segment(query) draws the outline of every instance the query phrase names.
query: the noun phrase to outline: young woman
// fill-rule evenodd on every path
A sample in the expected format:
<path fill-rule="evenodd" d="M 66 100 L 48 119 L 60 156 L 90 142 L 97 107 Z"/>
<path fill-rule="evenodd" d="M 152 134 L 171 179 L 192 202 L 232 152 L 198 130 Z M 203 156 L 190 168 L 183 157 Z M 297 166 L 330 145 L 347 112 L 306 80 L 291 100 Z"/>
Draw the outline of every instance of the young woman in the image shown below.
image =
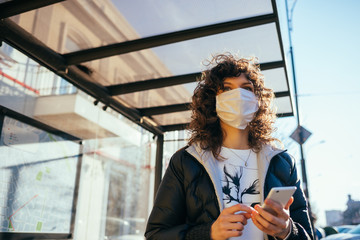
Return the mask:
<path fill-rule="evenodd" d="M 229 54 L 216 55 L 210 63 L 214 66 L 203 73 L 192 99 L 192 120 L 189 127 L 192 133 L 188 146 L 176 152 L 171 159 L 156 196 L 153 209 L 148 221 L 145 235 L 147 239 L 192 239 L 196 240 L 207 239 L 219 240 L 234 239 L 260 240 L 265 239 L 313 239 L 313 235 L 306 200 L 302 191 L 294 161 L 285 151 L 274 147 L 274 139 L 271 135 L 275 118 L 272 103 L 274 94 L 272 90 L 265 87 L 263 77 L 254 59 L 238 59 Z M 264 201 L 273 211 L 266 211 L 261 206 L 271 188 L 281 186 L 296 186 L 298 190 L 284 207 L 275 201 L 268 200 Z"/>

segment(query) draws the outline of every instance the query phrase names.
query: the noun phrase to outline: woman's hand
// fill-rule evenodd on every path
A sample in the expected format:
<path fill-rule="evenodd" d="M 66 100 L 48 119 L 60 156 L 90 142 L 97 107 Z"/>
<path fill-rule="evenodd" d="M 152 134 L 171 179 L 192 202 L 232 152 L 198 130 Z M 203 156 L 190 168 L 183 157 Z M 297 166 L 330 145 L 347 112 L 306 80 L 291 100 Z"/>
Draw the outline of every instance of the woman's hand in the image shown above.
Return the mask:
<path fill-rule="evenodd" d="M 256 205 L 251 217 L 254 224 L 262 231 L 269 235 L 279 238 L 284 239 L 289 233 L 291 229 L 290 223 L 289 208 L 292 203 L 293 203 L 294 199 L 292 196 L 284 208 L 278 202 L 268 199 L 265 200 L 266 205 L 270 207 L 274 211 L 275 215 L 265 210 L 260 206 Z"/>
<path fill-rule="evenodd" d="M 231 237 L 242 236 L 242 231 L 247 223 L 247 219 L 251 218 L 251 213 L 253 209 L 245 205 L 241 204 L 237 204 L 235 205 L 224 209 L 219 216 L 216 221 L 212 224 L 211 229 L 211 240 L 223 240 L 227 239 Z M 236 212 L 242 211 L 240 214 Z"/>

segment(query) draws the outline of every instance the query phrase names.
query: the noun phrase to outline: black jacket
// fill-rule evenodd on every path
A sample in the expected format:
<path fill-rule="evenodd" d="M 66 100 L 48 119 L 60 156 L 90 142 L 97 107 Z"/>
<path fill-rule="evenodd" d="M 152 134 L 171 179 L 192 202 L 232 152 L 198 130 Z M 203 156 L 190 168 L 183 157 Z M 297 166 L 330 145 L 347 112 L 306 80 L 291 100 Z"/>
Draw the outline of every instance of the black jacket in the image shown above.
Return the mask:
<path fill-rule="evenodd" d="M 215 184 L 208 173 L 208 169 L 196 158 L 183 148 L 174 154 L 171 159 L 163 179 L 158 190 L 152 211 L 148 220 L 145 237 L 150 240 L 195 240 L 210 239 L 210 232 L 211 226 L 220 214 L 219 197 L 216 196 Z M 272 187 L 285 186 L 297 186 L 297 189 L 293 196 L 294 201 L 290 208 L 290 214 L 292 226 L 292 231 L 288 239 L 313 239 L 313 235 L 307 208 L 307 203 L 301 188 L 294 161 L 288 154 L 283 151 L 272 157 L 268 166 L 264 183 L 263 196 L 265 198 Z M 268 239 L 273 239 L 270 235 Z"/>

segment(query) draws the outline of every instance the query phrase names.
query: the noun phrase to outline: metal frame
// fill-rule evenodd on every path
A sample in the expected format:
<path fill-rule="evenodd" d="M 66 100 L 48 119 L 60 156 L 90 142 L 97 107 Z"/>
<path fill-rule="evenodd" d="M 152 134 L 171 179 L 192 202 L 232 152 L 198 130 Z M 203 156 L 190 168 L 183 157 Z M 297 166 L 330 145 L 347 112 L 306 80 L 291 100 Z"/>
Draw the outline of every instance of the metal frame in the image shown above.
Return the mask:
<path fill-rule="evenodd" d="M 261 64 L 261 70 L 283 67 L 287 78 L 287 73 L 278 17 L 275 0 L 271 0 L 273 9 L 273 13 L 260 16 L 221 23 L 158 35 L 100 47 L 78 51 L 66 54 L 60 54 L 54 51 L 45 45 L 29 33 L 10 20 L 6 19 L 2 19 L 0 23 L 0 41 L 3 40 L 61 77 L 67 80 L 80 89 L 96 99 L 96 103 L 100 101 L 105 104 L 105 109 L 108 106 L 126 117 L 143 128 L 157 135 L 156 169 L 155 172 L 155 193 L 160 183 L 162 174 L 162 161 L 164 137 L 163 133 L 167 131 L 182 130 L 189 124 L 179 124 L 159 126 L 156 122 L 148 121 L 142 117 L 152 115 L 183 111 L 188 109 L 189 103 L 185 103 L 172 105 L 138 109 L 130 108 L 116 100 L 111 96 L 164 87 L 192 82 L 194 82 L 201 73 L 195 73 L 136 82 L 109 86 L 105 87 L 96 83 L 94 79 L 75 65 L 84 62 L 132 52 L 178 42 L 207 36 L 261 25 L 275 22 L 283 61 Z M 3 18 L 7 17 L 62 1 L 62 0 L 14 0 L 0 4 L 0 17 Z M 274 93 L 276 97 L 286 96 L 290 96 L 290 91 Z M 279 117 L 293 116 L 293 112 L 289 113 L 278 114 Z M 10 239 L 14 234 L 0 236 Z M 57 236 L 50 236 L 53 240 Z M 47 234 L 41 239 L 46 239 Z M 289 90 L 289 84 L 287 80 L 287 86 Z"/>
<path fill-rule="evenodd" d="M 162 166 L 163 160 L 163 151 L 164 139 L 164 135 L 160 134 L 162 135 L 158 135 L 156 141 L 157 146 L 156 151 L 156 156 L 155 171 L 154 176 L 155 174 L 154 189 L 154 199 L 156 194 L 156 193 L 160 184 L 162 176 L 162 170 L 163 164 Z"/>
<path fill-rule="evenodd" d="M 0 33 L 5 36 L 3 40 L 8 43 L 43 65 L 60 76 L 66 79 L 77 87 L 118 112 L 149 131 L 157 135 L 175 128 L 168 126 L 155 126 L 151 123 L 143 120 L 142 116 L 149 116 L 153 115 L 187 110 L 188 103 L 179 104 L 167 106 L 162 106 L 145 109 L 136 109 L 127 107 L 116 100 L 111 96 L 122 94 L 164 87 L 196 81 L 197 77 L 202 73 L 195 73 L 143 81 L 116 85 L 105 87 L 95 83 L 97 82 L 77 67 L 75 66 L 66 66 L 66 61 L 64 57 L 46 46 L 40 41 L 10 20 L 6 19 L 1 21 L 0 26 Z M 284 67 L 285 61 L 278 61 L 276 62 L 264 63 L 259 66 L 264 70 Z M 285 96 L 289 96 L 289 92 L 276 93 L 276 97 Z"/>
<path fill-rule="evenodd" d="M 277 9 L 276 0 L 271 0 L 274 14 L 275 14 L 276 18 L 275 22 L 277 31 L 278 41 L 279 42 L 282 59 L 285 60 L 284 46 L 283 45 L 282 41 L 282 37 L 280 29 L 280 25 L 279 20 L 278 13 Z M 287 82 L 286 80 L 286 82 L 288 91 L 290 92 L 289 82 L 288 79 L 288 74 L 287 70 L 286 65 L 284 65 L 284 69 Z M 292 114 L 294 112 L 293 109 L 292 99 L 290 94 L 289 93 L 291 105 Z"/>
<path fill-rule="evenodd" d="M 6 18 L 19 14 L 29 11 L 33 10 L 50 5 L 60 2 L 65 1 L 66 0 L 14 0 L 6 2 L 0 4 L 0 19 Z"/>
<path fill-rule="evenodd" d="M 8 233 L 0 233 L 0 239 L 13 240 L 35 240 L 39 239 L 43 240 L 45 239 L 49 240 L 56 239 L 72 239 L 72 234 L 58 234 L 38 233 L 10 233 L 6 232 Z"/>
<path fill-rule="evenodd" d="M 140 108 L 138 109 L 142 115 L 147 116 L 157 115 L 170 113 L 177 112 L 185 111 L 189 110 L 190 104 L 191 103 L 180 103 L 182 104 L 177 104 L 171 105 L 161 106 L 145 108 Z"/>
<path fill-rule="evenodd" d="M 1 105 L 0 106 L 0 116 L 4 115 L 15 119 L 24 123 L 41 129 L 45 131 L 63 138 L 65 138 L 70 141 L 80 141 L 82 140 L 72 135 L 52 127 L 36 120 L 14 111 Z M 0 135 L 1 133 L 2 128 L 1 120 L 0 122 L 1 126 L 0 127 Z"/>
<path fill-rule="evenodd" d="M 168 125 L 164 125 L 160 126 L 164 129 L 165 132 L 170 131 L 172 131 L 185 130 L 189 124 L 190 123 L 185 123 L 181 124 L 176 124 Z"/>
<path fill-rule="evenodd" d="M 189 73 L 191 74 L 186 74 L 182 75 L 167 77 L 160 78 L 134 82 L 121 84 L 113 85 L 107 87 L 108 90 L 111 96 L 124 94 L 153 89 L 165 87 L 193 82 L 195 82 L 197 78 L 202 74 L 200 73 Z"/>

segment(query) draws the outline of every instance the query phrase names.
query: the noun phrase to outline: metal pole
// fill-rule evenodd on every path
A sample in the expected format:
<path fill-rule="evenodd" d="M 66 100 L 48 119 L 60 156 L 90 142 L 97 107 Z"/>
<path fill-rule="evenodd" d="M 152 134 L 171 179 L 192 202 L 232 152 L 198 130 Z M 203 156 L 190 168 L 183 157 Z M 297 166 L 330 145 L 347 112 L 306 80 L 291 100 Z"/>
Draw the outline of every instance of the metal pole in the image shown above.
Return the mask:
<path fill-rule="evenodd" d="M 162 171 L 163 153 L 164 135 L 157 135 L 157 144 L 156 155 L 155 174 L 154 193 L 154 200 L 160 184 L 162 176 Z"/>
<path fill-rule="evenodd" d="M 309 214 L 310 219 L 313 231 L 314 239 L 316 239 L 315 232 L 314 223 L 312 214 L 311 205 L 309 199 L 308 183 L 307 178 L 306 167 L 303 148 L 303 144 L 304 140 L 303 133 L 302 131 L 299 131 L 299 137 L 300 141 L 299 146 L 300 146 L 301 164 L 302 177 L 303 185 L 305 196 L 307 199 Z M 286 5 L 286 9 L 288 28 L 289 39 L 290 49 L 291 60 L 292 70 L 294 85 L 295 99 L 295 103 L 297 119 L 297 124 L 299 128 L 300 124 L 300 114 L 298 105 L 298 101 L 297 86 L 295 70 L 294 57 L 292 44 L 291 31 L 292 33 L 291 19 L 289 18 L 288 7 L 288 0 L 285 0 Z"/>
<path fill-rule="evenodd" d="M 290 47 L 290 51 L 292 70 L 293 80 L 294 84 L 295 102 L 296 113 L 297 121 L 297 125 L 301 127 L 300 120 L 300 114 L 298 104 L 298 99 L 297 86 L 295 69 L 294 58 L 292 43 L 291 33 L 292 31 L 291 23 L 291 19 L 289 17 L 288 5 L 288 1 L 287 0 L 285 1 L 286 5 L 286 10 L 287 18 L 289 39 Z M 300 148 L 301 162 L 302 178 L 303 182 L 304 192 L 308 200 L 309 199 L 308 184 L 306 171 L 306 167 L 303 149 L 303 136 L 302 131 L 299 131 L 299 136 L 300 142 L 299 144 Z"/>

